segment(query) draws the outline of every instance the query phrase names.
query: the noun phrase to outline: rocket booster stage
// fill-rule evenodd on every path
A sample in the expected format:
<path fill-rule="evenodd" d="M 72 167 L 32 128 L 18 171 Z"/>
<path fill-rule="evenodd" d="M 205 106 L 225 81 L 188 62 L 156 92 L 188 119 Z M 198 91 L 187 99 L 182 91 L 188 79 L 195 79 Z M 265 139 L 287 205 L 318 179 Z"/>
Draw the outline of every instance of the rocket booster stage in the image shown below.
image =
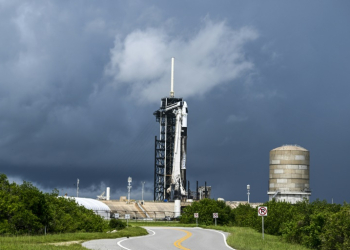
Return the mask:
<path fill-rule="evenodd" d="M 187 146 L 187 122 L 188 110 L 187 103 L 185 102 L 183 103 L 182 112 L 182 120 L 181 139 L 181 178 L 183 185 L 184 189 L 186 189 L 186 166 Z"/>
<path fill-rule="evenodd" d="M 174 191 L 179 191 L 182 196 L 186 196 L 186 167 L 187 145 L 187 122 L 188 108 L 186 102 L 179 102 L 176 104 L 166 108 L 167 110 L 174 109 L 173 112 L 176 116 L 176 122 L 174 139 L 174 143 L 173 166 L 172 171 L 171 184 L 175 185 Z M 169 193 L 172 191 L 170 186 L 167 191 Z"/>

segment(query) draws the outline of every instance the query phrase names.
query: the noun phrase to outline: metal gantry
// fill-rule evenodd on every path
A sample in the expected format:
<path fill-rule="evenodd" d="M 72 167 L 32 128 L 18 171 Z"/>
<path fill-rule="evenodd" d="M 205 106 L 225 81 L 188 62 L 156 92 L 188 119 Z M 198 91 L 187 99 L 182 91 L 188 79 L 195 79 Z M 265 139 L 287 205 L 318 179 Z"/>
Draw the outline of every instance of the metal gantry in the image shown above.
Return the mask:
<path fill-rule="evenodd" d="M 178 103 L 178 102 L 182 102 L 182 98 L 172 98 L 167 97 L 161 99 L 161 108 L 153 113 L 156 117 L 156 121 L 160 123 L 160 138 L 155 137 L 155 160 L 154 183 L 154 201 L 162 201 L 170 198 L 170 194 L 165 191 L 171 186 L 171 180 L 173 165 L 174 140 L 175 134 L 176 116 L 173 112 L 173 110 L 163 111 L 167 106 Z"/>

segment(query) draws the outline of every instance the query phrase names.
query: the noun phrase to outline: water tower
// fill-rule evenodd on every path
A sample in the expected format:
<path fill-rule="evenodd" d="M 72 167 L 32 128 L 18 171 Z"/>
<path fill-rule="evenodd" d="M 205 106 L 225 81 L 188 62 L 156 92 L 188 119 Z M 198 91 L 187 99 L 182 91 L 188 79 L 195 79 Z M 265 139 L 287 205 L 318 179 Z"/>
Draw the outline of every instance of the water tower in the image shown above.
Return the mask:
<path fill-rule="evenodd" d="M 310 155 L 309 151 L 302 147 L 295 145 L 284 145 L 270 151 L 269 182 L 269 192 L 268 190 L 269 200 L 276 199 L 276 201 L 285 201 L 293 204 L 304 199 L 309 200 L 311 193 L 309 181 L 310 179 Z"/>

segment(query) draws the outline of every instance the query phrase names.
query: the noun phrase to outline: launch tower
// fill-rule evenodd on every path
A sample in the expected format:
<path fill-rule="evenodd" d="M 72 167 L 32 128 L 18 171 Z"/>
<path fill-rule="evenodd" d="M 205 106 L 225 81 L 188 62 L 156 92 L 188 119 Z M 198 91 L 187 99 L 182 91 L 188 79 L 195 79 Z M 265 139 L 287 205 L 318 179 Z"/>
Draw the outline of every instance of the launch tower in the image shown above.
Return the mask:
<path fill-rule="evenodd" d="M 165 97 L 161 99 L 161 105 L 159 109 L 153 113 L 160 125 L 160 134 L 159 138 L 155 137 L 155 157 L 154 180 L 154 200 L 157 201 L 180 199 L 186 195 L 186 161 L 187 125 L 187 115 L 188 111 L 186 102 L 184 102 L 182 98 L 175 98 L 173 89 L 174 69 L 174 58 L 172 58 L 171 75 L 171 88 L 170 97 Z"/>

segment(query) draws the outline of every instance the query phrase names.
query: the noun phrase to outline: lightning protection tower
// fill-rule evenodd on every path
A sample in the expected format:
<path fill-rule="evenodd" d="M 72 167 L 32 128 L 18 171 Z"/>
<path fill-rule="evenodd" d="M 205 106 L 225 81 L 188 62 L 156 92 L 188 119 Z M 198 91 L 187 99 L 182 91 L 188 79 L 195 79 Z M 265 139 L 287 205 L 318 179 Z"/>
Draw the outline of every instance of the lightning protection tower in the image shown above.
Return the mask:
<path fill-rule="evenodd" d="M 172 58 L 171 71 L 171 88 L 170 97 L 165 97 L 161 99 L 161 107 L 153 113 L 160 125 L 160 134 L 159 138 L 155 137 L 155 157 L 154 180 L 154 201 L 172 200 L 174 198 L 179 198 L 185 196 L 186 184 L 186 163 L 187 123 L 187 105 L 182 98 L 178 98 L 174 97 L 174 91 L 173 87 L 174 83 L 174 58 Z"/>

